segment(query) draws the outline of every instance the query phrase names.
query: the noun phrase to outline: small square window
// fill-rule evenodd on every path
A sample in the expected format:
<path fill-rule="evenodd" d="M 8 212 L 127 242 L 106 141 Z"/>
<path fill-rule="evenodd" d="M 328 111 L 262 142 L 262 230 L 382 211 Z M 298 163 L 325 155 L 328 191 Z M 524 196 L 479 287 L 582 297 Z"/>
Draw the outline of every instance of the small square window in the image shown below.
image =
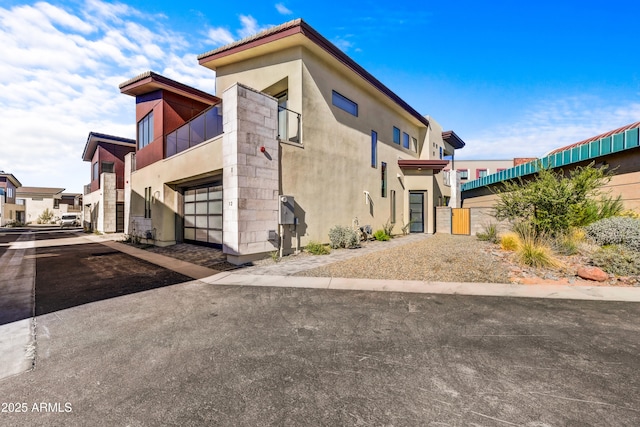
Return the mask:
<path fill-rule="evenodd" d="M 482 178 L 487 176 L 488 174 L 488 173 L 487 169 L 477 169 L 476 172 L 476 178 Z"/>
<path fill-rule="evenodd" d="M 410 144 L 409 140 L 410 142 L 409 136 L 408 134 L 403 132 L 403 147 L 409 150 Z"/>
<path fill-rule="evenodd" d="M 467 180 L 469 177 L 469 173 L 468 169 L 458 169 L 457 172 L 459 173 L 460 179 L 462 179 Z"/>
<path fill-rule="evenodd" d="M 102 173 L 113 173 L 114 171 L 114 163 L 112 162 L 102 162 L 101 165 Z"/>

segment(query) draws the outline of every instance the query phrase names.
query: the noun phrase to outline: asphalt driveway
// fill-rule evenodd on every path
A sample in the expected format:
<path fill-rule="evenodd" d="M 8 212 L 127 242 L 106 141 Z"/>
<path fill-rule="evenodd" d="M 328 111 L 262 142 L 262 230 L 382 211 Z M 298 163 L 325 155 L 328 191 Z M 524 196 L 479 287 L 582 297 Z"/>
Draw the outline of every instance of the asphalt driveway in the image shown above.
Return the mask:
<path fill-rule="evenodd" d="M 640 424 L 640 303 L 553 300 L 257 287 L 217 286 L 194 281 L 59 310 L 37 318 L 37 369 L 0 381 L 2 401 L 25 403 L 26 413 L 0 413 L 1 425 L 242 425 L 426 425 L 627 426 Z M 52 411 L 33 411 L 44 403 Z"/>

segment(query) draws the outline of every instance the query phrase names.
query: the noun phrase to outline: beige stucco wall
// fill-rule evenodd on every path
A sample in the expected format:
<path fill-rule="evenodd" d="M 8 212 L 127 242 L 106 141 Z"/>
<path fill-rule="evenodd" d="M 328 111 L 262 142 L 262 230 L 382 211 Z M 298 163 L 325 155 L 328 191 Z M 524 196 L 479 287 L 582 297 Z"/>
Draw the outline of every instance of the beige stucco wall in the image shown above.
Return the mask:
<path fill-rule="evenodd" d="M 391 216 L 390 194 L 393 189 L 396 193 L 396 227 L 393 232 L 399 233 L 402 224 L 408 222 L 408 191 L 413 190 L 427 190 L 425 232 L 434 231 L 433 217 L 434 197 L 449 195 L 449 188 L 442 183 L 442 174 L 436 177 L 435 186 L 432 171 L 412 172 L 408 178 L 398 166 L 398 159 L 428 159 L 439 158 L 439 146 L 453 150 L 442 141 L 442 128 L 436 123 L 429 129 L 371 85 L 355 75 L 335 59 L 323 53 L 298 46 L 268 57 L 260 57 L 218 68 L 216 83 L 218 95 L 236 81 L 274 95 L 283 90 L 282 81 L 286 82 L 288 91 L 288 108 L 302 113 L 302 145 L 281 144 L 281 193 L 295 197 L 300 225 L 295 229 L 288 226 L 286 248 L 295 247 L 295 230 L 300 234 L 299 244 L 303 246 L 311 240 L 328 241 L 328 230 L 335 225 L 351 225 L 356 218 L 360 225 L 370 224 L 375 230 L 380 228 Z M 393 126 L 418 140 L 418 147 L 426 146 L 421 155 L 393 143 Z M 333 89 L 358 104 L 358 117 L 354 116 L 332 105 Z M 371 167 L 371 130 L 378 133 L 378 160 L 376 168 Z M 387 196 L 381 197 L 381 162 L 387 162 Z M 365 192 L 369 194 L 371 203 L 366 203 Z"/>
<path fill-rule="evenodd" d="M 222 154 L 222 135 L 219 136 L 175 155 L 135 171 L 131 172 L 130 184 L 125 184 L 127 192 L 130 187 L 130 200 L 128 208 L 128 218 L 125 214 L 125 221 L 128 233 L 133 234 L 131 227 L 131 221 L 135 218 L 144 218 L 145 201 L 144 196 L 146 187 L 151 187 L 152 198 L 151 213 L 151 223 L 147 225 L 144 221 L 138 223 L 150 228 L 150 232 L 155 227 L 155 243 L 160 246 L 175 244 L 176 228 L 175 230 L 176 214 L 182 211 L 182 198 L 176 186 L 189 180 L 204 179 L 208 177 L 212 179 L 217 176 L 221 178 L 223 161 Z M 135 232 L 143 236 L 147 229 L 143 230 L 138 226 Z"/>
<path fill-rule="evenodd" d="M 9 203 L 5 203 L 1 202 L 0 211 L 0 226 L 3 226 L 7 224 L 7 222 L 11 222 L 16 221 L 17 216 L 17 212 L 25 212 L 25 205 L 20 205 Z"/>

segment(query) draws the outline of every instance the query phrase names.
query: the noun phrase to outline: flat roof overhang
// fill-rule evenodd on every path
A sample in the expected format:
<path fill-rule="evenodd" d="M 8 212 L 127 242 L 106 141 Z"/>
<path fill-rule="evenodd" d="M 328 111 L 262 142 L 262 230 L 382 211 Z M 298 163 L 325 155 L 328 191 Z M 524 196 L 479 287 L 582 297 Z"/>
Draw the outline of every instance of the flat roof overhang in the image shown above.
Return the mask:
<path fill-rule="evenodd" d="M 449 161 L 445 160 L 398 160 L 398 166 L 403 170 L 432 170 L 434 174 L 438 173 L 442 170 L 448 165 Z"/>
<path fill-rule="evenodd" d="M 442 137 L 444 141 L 450 145 L 455 149 L 461 149 L 466 145 L 464 141 L 457 135 L 455 133 L 453 130 L 449 130 L 451 131 L 446 131 L 442 132 Z"/>
<path fill-rule="evenodd" d="M 147 94 L 159 90 L 164 90 L 205 104 L 212 105 L 220 103 L 221 99 L 215 96 L 195 88 L 191 87 L 168 78 L 151 71 L 147 71 L 119 85 L 120 92 L 132 96 L 138 96 Z"/>

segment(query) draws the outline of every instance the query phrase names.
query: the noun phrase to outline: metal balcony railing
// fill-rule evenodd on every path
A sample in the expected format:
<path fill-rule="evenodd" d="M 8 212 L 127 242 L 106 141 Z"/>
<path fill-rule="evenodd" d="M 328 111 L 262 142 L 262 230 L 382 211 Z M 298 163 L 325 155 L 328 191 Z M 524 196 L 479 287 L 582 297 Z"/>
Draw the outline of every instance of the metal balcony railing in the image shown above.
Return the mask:
<path fill-rule="evenodd" d="M 278 105 L 278 140 L 280 141 L 291 142 L 300 144 L 302 143 L 301 136 L 301 114 Z"/>

